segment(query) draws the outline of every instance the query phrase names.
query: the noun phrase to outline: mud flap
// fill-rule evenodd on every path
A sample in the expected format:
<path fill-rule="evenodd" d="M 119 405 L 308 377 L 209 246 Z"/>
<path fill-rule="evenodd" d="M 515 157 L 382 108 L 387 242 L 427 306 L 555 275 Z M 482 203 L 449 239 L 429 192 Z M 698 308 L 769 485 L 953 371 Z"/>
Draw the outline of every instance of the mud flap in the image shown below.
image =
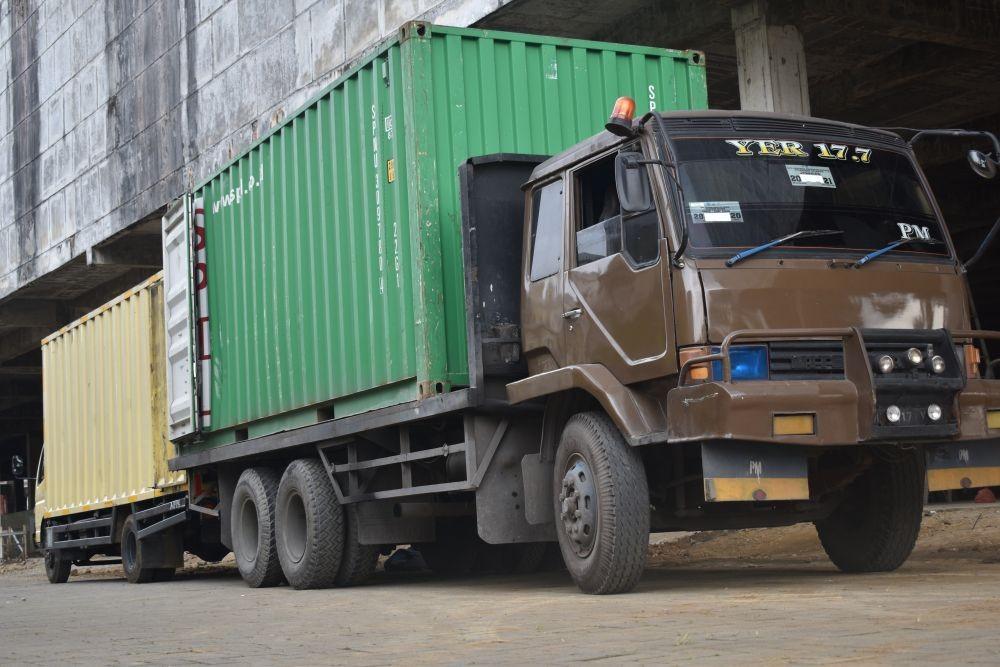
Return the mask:
<path fill-rule="evenodd" d="M 808 461 L 805 453 L 791 446 L 758 444 L 711 443 L 702 445 L 701 450 L 705 500 L 713 502 L 730 501 L 756 501 L 805 500 L 809 498 L 808 474 Z"/>
<path fill-rule="evenodd" d="M 929 491 L 938 491 L 964 489 L 973 489 L 990 486 L 1000 486 L 1000 441 L 983 441 L 971 443 L 958 443 L 927 446 L 927 478 Z"/>

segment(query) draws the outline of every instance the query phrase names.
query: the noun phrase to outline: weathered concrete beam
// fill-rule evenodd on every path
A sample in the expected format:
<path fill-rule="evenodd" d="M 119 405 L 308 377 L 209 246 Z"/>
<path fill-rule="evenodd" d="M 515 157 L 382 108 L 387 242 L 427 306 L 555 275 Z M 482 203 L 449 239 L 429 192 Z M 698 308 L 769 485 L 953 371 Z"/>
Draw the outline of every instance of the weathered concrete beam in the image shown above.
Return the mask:
<path fill-rule="evenodd" d="M 740 97 L 742 109 L 810 115 L 810 104 L 805 52 L 801 33 L 795 25 L 773 25 L 769 23 L 766 0 L 752 0 L 732 10 L 732 20 L 736 41 Z"/>
<path fill-rule="evenodd" d="M 807 3 L 790 0 L 776 0 L 775 12 L 786 12 L 792 15 L 798 14 L 808 19 L 825 18 L 841 19 L 846 27 L 860 32 L 966 48 L 992 53 L 1000 53 L 1000 42 L 997 37 L 1000 32 L 1000 13 L 993 2 L 969 2 L 965 0 L 905 0 L 901 1 L 841 0 L 811 0 Z"/>
<path fill-rule="evenodd" d="M 11 360 L 32 351 L 40 348 L 42 339 L 53 332 L 50 328 L 29 327 L 15 330 L 9 333 L 0 335 L 0 362 Z"/>
<path fill-rule="evenodd" d="M 0 328 L 17 327 L 41 327 L 53 329 L 72 319 L 72 309 L 66 306 L 66 304 L 51 300 L 38 300 L 16 299 L 0 305 Z"/>
<path fill-rule="evenodd" d="M 932 78 L 952 71 L 959 61 L 979 57 L 977 52 L 941 45 L 921 43 L 913 43 L 897 50 L 882 58 L 872 60 L 859 66 L 845 68 L 836 76 L 813 82 L 811 93 L 812 108 L 819 114 L 827 113 L 844 115 L 845 111 L 877 97 L 912 84 L 926 82 Z"/>
<path fill-rule="evenodd" d="M 88 248 L 86 254 L 86 262 L 88 266 L 114 266 L 128 268 L 138 268 L 157 269 L 162 267 L 162 251 L 159 246 L 151 247 L 146 245 L 138 247 L 127 248 L 118 246 L 100 248 L 96 247 Z"/>
<path fill-rule="evenodd" d="M 0 365 L 0 378 L 20 377 L 31 378 L 35 378 L 40 376 L 42 372 L 41 366 L 4 366 Z"/>

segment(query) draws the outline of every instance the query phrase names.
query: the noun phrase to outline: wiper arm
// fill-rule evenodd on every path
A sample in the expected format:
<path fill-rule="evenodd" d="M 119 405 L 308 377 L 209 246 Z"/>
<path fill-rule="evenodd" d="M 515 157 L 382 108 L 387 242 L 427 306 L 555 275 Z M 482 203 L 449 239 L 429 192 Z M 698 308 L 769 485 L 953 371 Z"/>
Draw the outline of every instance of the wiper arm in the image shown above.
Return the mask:
<path fill-rule="evenodd" d="M 933 245 L 940 245 L 944 243 L 936 239 L 927 239 L 916 237 L 910 238 L 903 238 L 893 242 L 884 247 L 867 254 L 855 262 L 851 267 L 857 269 L 885 254 L 894 250 L 899 247 L 913 243 L 923 243 Z"/>
<path fill-rule="evenodd" d="M 726 266 L 730 267 L 743 260 L 774 247 L 786 244 L 791 241 L 802 238 L 836 235 L 843 234 L 842 230 L 826 229 L 828 230 L 802 230 L 770 241 L 752 248 L 742 251 L 725 261 Z"/>

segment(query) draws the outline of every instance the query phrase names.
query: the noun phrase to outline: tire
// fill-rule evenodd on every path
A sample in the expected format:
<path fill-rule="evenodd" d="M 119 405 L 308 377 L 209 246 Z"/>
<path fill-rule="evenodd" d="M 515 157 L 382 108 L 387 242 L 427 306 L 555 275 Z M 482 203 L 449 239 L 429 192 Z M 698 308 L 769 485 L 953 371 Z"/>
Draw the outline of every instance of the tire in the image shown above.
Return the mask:
<path fill-rule="evenodd" d="M 379 554 L 379 545 L 362 545 L 358 539 L 359 531 L 357 511 L 354 506 L 345 508 L 345 531 L 344 544 L 340 567 L 335 580 L 336 586 L 352 586 L 362 584 L 371 577 L 375 570 Z"/>
<path fill-rule="evenodd" d="M 644 467 L 638 451 L 627 444 L 619 431 L 604 413 L 586 412 L 572 416 L 564 428 L 555 457 L 553 496 L 559 545 L 567 569 L 580 589 L 588 594 L 610 594 L 627 592 L 634 588 L 641 577 L 646 563 L 649 533 L 649 493 Z"/>
<path fill-rule="evenodd" d="M 336 582 L 344 554 L 345 530 L 344 513 L 325 470 L 320 462 L 314 459 L 299 459 L 291 463 L 283 474 L 278 488 L 276 504 L 277 551 L 282 571 L 289 584 L 296 589 L 315 589 L 332 587 Z"/>
<path fill-rule="evenodd" d="M 275 522 L 275 504 L 279 480 L 277 474 L 269 468 L 257 467 L 245 470 L 239 478 L 233 496 L 231 525 L 232 539 L 238 568 L 243 579 L 252 588 L 278 586 L 282 580 L 282 573 L 276 549 Z"/>
<path fill-rule="evenodd" d="M 904 563 L 914 548 L 922 520 L 924 483 L 924 456 L 919 450 L 903 450 L 895 460 L 878 460 L 848 487 L 846 496 L 830 516 L 815 522 L 819 538 L 829 558 L 841 571 L 853 573 L 893 571 Z"/>
<path fill-rule="evenodd" d="M 72 562 L 64 557 L 60 550 L 54 549 L 48 549 L 44 555 L 44 562 L 46 575 L 49 582 L 53 584 L 61 584 L 67 582 L 71 571 Z"/>
<path fill-rule="evenodd" d="M 142 561 L 142 551 L 139 546 L 134 516 L 130 515 L 124 522 L 121 533 L 120 543 L 122 566 L 127 580 L 131 583 L 136 584 L 147 583 L 154 580 L 157 570 L 153 568 L 144 567 Z"/>

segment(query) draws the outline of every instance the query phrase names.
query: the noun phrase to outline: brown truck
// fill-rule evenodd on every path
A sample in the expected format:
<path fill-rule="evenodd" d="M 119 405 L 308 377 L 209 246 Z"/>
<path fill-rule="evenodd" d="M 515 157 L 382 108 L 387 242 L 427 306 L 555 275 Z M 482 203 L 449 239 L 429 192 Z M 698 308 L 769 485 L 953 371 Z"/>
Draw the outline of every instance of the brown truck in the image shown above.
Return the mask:
<path fill-rule="evenodd" d="M 62 450 L 53 442 L 38 538 L 46 544 L 50 581 L 65 582 L 72 563 L 98 564 L 93 555 L 121 556 L 130 581 L 160 580 L 170 575 L 184 548 L 213 559 L 232 551 L 248 585 L 314 588 L 358 583 L 373 571 L 378 553 L 413 544 L 433 570 L 526 571 L 541 565 L 554 541 L 579 588 L 590 593 L 625 592 L 636 585 L 644 568 L 650 531 L 703 530 L 813 522 L 834 565 L 848 572 L 889 571 L 903 564 L 916 542 L 926 492 L 1000 485 L 1000 389 L 985 345 L 1000 333 L 977 330 L 964 270 L 909 142 L 891 132 L 816 119 L 723 111 L 691 111 L 631 118 L 632 101 L 623 99 L 603 132 L 551 158 L 506 154 L 469 158 L 459 169 L 469 383 L 412 400 L 339 415 L 327 406 L 305 410 L 274 427 L 240 426 L 223 441 L 176 440 L 168 481 L 163 465 L 137 467 L 136 480 L 153 479 L 139 496 L 130 477 L 102 494 L 115 499 L 94 506 L 89 485 L 58 494 L 76 438 L 70 424 Z M 167 302 L 193 307 L 185 295 L 191 258 L 182 235 L 166 235 L 169 260 L 163 289 Z M 988 134 L 996 154 L 969 153 L 973 169 L 985 177 L 995 174 L 1000 145 Z M 169 311 L 148 328 L 168 339 L 187 328 Z M 167 427 L 157 417 L 148 450 L 167 457 Z M 254 338 L 254 329 L 236 327 L 212 349 Z M 150 352 L 185 359 L 189 346 L 172 344 Z M 208 392 L 205 379 L 180 385 Z M 981 257 L 998 224 L 972 259 Z"/>
<path fill-rule="evenodd" d="M 935 200 L 908 142 L 895 133 L 813 118 L 725 111 L 667 113 L 633 122 L 623 99 L 608 130 L 536 166 L 527 185 L 521 300 L 522 345 L 529 376 L 507 386 L 511 403 L 545 400 L 541 460 L 562 554 L 575 581 L 587 592 L 627 591 L 640 579 L 649 531 L 693 530 L 814 523 L 827 554 L 839 569 L 853 572 L 893 570 L 909 557 L 919 530 L 926 491 L 1000 485 L 1000 388 L 985 357 L 984 341 L 1000 338 L 1000 332 L 975 331 L 966 279 Z M 988 177 L 995 159 L 973 151 L 969 161 Z"/>

